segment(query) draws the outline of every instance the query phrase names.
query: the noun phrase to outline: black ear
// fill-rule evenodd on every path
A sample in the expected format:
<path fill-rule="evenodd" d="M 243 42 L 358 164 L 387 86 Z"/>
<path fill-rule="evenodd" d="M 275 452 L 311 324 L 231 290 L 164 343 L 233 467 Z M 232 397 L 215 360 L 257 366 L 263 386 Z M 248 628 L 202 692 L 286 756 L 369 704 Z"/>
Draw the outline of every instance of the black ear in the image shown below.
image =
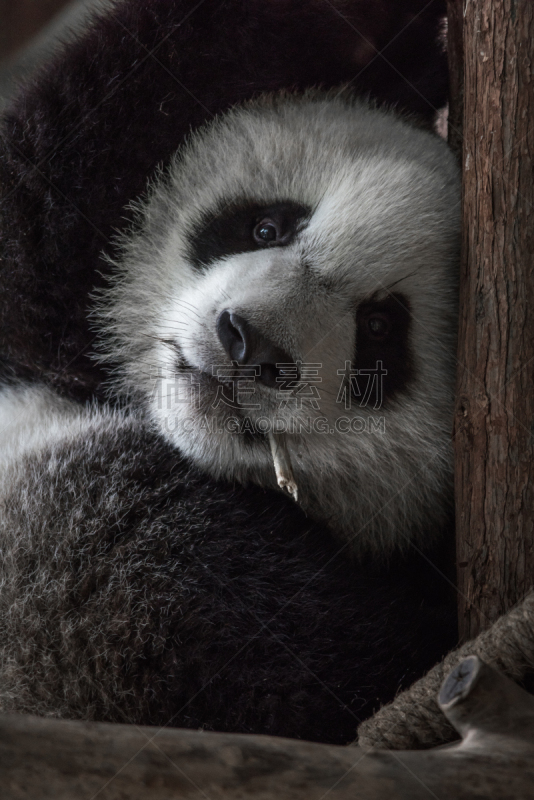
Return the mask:
<path fill-rule="evenodd" d="M 444 2 L 417 0 L 356 0 L 352 3 L 286 0 L 125 0 L 59 53 L 21 94 L 4 118 L 0 168 L 0 282 L 0 338 L 2 354 L 11 372 L 24 368 L 66 394 L 83 399 L 99 394 L 103 373 L 91 358 L 93 336 L 88 319 L 93 291 L 104 284 L 107 266 L 99 257 L 103 249 L 111 250 L 110 238 L 127 224 L 126 204 L 141 193 L 157 165 L 166 162 L 191 130 L 233 105 L 265 91 L 348 84 L 355 90 L 430 118 L 434 108 L 445 102 L 446 65 L 436 40 Z"/>

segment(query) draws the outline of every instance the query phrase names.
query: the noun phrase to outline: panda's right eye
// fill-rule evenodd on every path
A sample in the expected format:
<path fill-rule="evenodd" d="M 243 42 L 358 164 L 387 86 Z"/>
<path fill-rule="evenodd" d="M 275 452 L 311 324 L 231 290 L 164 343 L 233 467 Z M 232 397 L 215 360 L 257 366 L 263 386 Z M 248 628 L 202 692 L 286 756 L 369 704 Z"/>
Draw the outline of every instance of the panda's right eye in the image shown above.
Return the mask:
<path fill-rule="evenodd" d="M 253 233 L 254 238 L 257 243 L 261 245 L 268 245 L 276 242 L 281 238 L 278 227 L 274 221 L 269 219 L 264 219 L 255 226 Z"/>

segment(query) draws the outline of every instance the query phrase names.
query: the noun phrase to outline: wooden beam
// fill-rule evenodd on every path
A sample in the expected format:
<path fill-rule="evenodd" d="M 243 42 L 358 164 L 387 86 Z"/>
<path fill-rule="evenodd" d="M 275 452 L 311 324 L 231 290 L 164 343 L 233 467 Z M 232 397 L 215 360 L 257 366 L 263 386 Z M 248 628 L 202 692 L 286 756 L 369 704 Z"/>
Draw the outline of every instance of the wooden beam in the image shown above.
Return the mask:
<path fill-rule="evenodd" d="M 471 656 L 456 667 L 443 685 L 439 700 L 442 710 L 464 739 L 451 747 L 425 751 L 365 751 L 355 747 L 339 747 L 272 737 L 208 733 L 194 731 L 52 720 L 28 716 L 0 715 L 0 788 L 2 800 L 194 800 L 324 800 L 428 800 L 429 796 L 446 800 L 497 800 L 506 796 L 521 800 L 531 799 L 534 782 L 534 699 L 506 677 Z"/>
<path fill-rule="evenodd" d="M 460 631 L 464 638 L 473 637 L 523 597 L 534 581 L 534 227 L 533 223 L 534 193 L 534 8 L 531 0 L 451 0 L 454 21 L 463 16 L 464 85 L 463 122 L 463 231 L 460 296 L 457 403 L 455 422 L 457 544 Z M 461 45 L 457 25 L 451 25 L 453 54 Z"/>

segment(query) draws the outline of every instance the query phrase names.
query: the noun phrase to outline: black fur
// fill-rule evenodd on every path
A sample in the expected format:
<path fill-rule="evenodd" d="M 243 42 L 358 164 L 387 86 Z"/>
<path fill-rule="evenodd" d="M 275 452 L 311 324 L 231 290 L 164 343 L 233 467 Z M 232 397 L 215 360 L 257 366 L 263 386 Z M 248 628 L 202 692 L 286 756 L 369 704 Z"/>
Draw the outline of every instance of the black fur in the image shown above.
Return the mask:
<path fill-rule="evenodd" d="M 7 709 L 67 717 L 282 735 L 343 744 L 355 738 L 357 723 L 436 662 L 456 640 L 445 581 L 414 552 L 387 569 L 349 563 L 348 548 L 334 542 L 326 530 L 309 522 L 294 503 L 273 492 L 213 483 L 191 468 L 161 440 L 132 421 L 102 435 L 95 433 L 27 463 L 22 481 L 6 499 L 6 512 L 0 519 L 2 593 L 0 599 L 0 705 Z"/>
<path fill-rule="evenodd" d="M 289 245 L 306 217 L 310 215 L 312 210 L 294 202 L 279 202 L 266 205 L 260 205 L 251 202 L 227 206 L 201 222 L 190 238 L 190 260 L 198 268 L 208 267 L 212 262 L 225 256 L 257 250 L 267 247 Z M 274 224 L 279 234 L 273 241 L 265 242 L 255 236 L 255 228 L 267 219 Z"/>
<path fill-rule="evenodd" d="M 383 299 L 372 302 L 361 303 L 357 311 L 356 357 L 352 368 L 359 371 L 360 375 L 351 381 L 352 393 L 361 404 L 378 408 L 386 405 L 394 399 L 396 394 L 405 390 L 414 377 L 413 356 L 411 352 L 409 335 L 411 320 L 410 304 L 407 298 L 399 293 L 392 293 Z M 390 326 L 383 337 L 375 337 L 369 327 L 369 320 L 378 315 Z M 380 378 L 379 371 L 386 371 Z M 369 370 L 369 377 L 364 373 Z"/>
<path fill-rule="evenodd" d="M 446 56 L 436 44 L 445 0 L 338 0 L 332 3 L 316 0 L 127 0 L 57 57 L 21 95 L 4 119 L 0 165 L 1 254 L 0 355 L 21 371 L 26 370 L 66 394 L 83 400 L 99 391 L 103 371 L 91 359 L 93 338 L 87 319 L 90 291 L 103 283 L 102 273 L 108 269 L 98 257 L 115 231 L 127 224 L 126 204 L 141 193 L 157 165 L 168 160 L 190 130 L 236 103 L 266 91 L 350 84 L 356 90 L 429 119 L 446 102 Z"/>

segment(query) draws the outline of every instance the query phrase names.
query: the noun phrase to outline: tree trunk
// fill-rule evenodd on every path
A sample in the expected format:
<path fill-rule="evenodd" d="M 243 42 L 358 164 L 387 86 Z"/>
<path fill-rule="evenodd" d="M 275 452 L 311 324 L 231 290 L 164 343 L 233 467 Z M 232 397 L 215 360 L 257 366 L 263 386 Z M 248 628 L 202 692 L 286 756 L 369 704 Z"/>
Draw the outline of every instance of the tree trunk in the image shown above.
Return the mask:
<path fill-rule="evenodd" d="M 453 54 L 462 46 L 457 22 L 463 13 L 464 91 L 463 137 L 463 228 L 460 299 L 457 402 L 455 420 L 457 540 L 460 631 L 464 638 L 474 636 L 524 596 L 534 579 L 534 475 L 533 442 L 534 420 L 534 225 L 532 221 L 534 201 L 534 8 L 531 0 L 449 0 L 452 13 L 451 46 Z"/>

